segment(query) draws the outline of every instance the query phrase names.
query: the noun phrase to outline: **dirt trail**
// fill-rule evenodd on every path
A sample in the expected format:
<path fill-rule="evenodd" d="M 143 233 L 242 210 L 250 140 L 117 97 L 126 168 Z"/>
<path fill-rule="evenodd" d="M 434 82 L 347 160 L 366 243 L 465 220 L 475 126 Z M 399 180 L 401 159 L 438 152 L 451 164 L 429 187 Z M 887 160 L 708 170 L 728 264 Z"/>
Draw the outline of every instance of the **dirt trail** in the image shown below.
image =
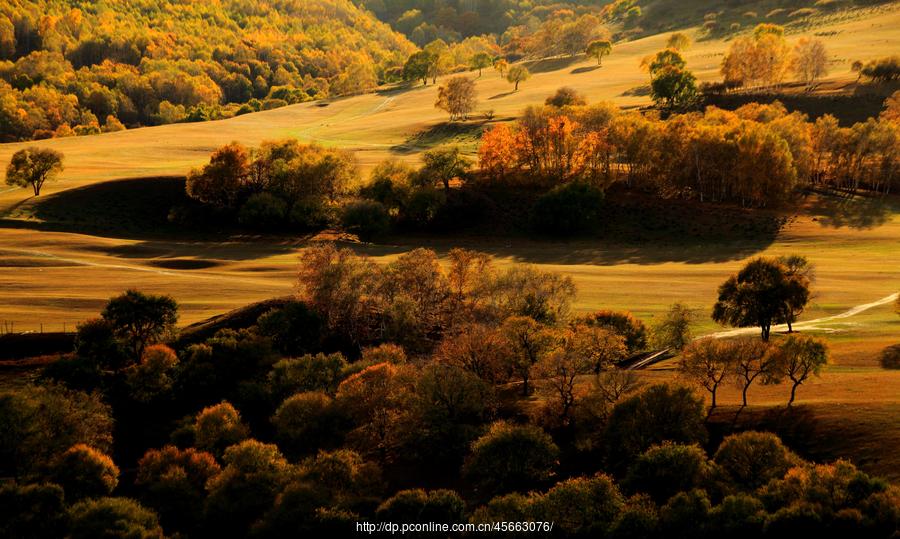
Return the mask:
<path fill-rule="evenodd" d="M 825 327 L 825 324 L 835 321 L 852 317 L 870 309 L 896 301 L 900 293 L 895 293 L 873 302 L 859 305 L 841 313 L 834 315 L 806 321 L 800 322 L 793 324 L 794 330 L 810 330 L 828 332 L 834 331 L 834 328 Z M 705 336 L 717 338 L 724 338 L 759 333 L 759 328 L 754 327 L 750 328 L 740 328 L 713 333 Z M 787 324 L 781 324 L 771 328 L 773 333 L 787 330 Z"/>

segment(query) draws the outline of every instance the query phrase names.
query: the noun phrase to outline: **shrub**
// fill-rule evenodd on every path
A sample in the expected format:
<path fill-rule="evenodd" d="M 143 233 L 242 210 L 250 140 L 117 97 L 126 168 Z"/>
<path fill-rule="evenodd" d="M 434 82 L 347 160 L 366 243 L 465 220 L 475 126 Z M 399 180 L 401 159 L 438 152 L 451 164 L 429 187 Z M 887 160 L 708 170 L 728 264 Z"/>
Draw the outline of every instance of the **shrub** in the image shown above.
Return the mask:
<path fill-rule="evenodd" d="M 390 217 L 385 206 L 379 202 L 371 200 L 364 200 L 351 203 L 344 207 L 341 219 L 342 226 L 349 232 L 356 234 L 362 241 L 368 241 L 386 234 L 390 228 Z"/>
<path fill-rule="evenodd" d="M 243 440 L 249 435 L 249 431 L 242 421 L 239 412 L 229 403 L 224 401 L 219 404 L 205 408 L 197 415 L 194 425 L 194 429 L 196 444 L 199 449 L 206 450 L 218 455 L 222 455 L 226 448 Z"/>
<path fill-rule="evenodd" d="M 346 359 L 339 353 L 326 355 L 320 353 L 315 355 L 308 354 L 298 358 L 291 358 L 278 361 L 272 368 L 268 376 L 269 387 L 273 395 L 277 400 L 281 400 L 295 393 L 310 391 L 320 391 L 333 395 L 342 379 L 343 372 L 347 365 Z"/>
<path fill-rule="evenodd" d="M 537 232 L 555 235 L 564 235 L 581 233 L 591 230 L 599 224 L 604 196 L 601 190 L 588 184 L 580 182 L 573 182 L 555 188 L 542 196 L 538 199 L 532 211 L 532 224 Z"/>
<path fill-rule="evenodd" d="M 771 433 L 749 431 L 728 436 L 722 443 L 714 456 L 714 460 L 737 487 L 743 490 L 752 491 L 766 484 L 771 480 L 781 478 L 789 469 L 801 461 L 781 441 L 777 436 Z"/>
<path fill-rule="evenodd" d="M 109 497 L 81 501 L 69 509 L 69 539 L 149 539 L 162 537 L 162 531 L 155 513 L 129 498 L 114 498 Z"/>
<path fill-rule="evenodd" d="M 261 230 L 271 230 L 283 224 L 286 216 L 287 208 L 287 204 L 282 200 L 276 196 L 265 192 L 252 194 L 241 207 L 238 216 L 238 221 L 242 225 Z"/>
<path fill-rule="evenodd" d="M 272 418 L 272 422 L 276 430 L 276 438 L 279 446 L 288 457 L 297 458 L 320 449 L 332 449 L 338 446 L 342 440 L 346 424 L 346 419 L 328 395 L 320 392 L 297 393 L 285 400 L 278 408 Z"/>
<path fill-rule="evenodd" d="M 576 536 L 604 536 L 624 504 L 624 500 L 612 479 L 604 474 L 598 474 L 592 477 L 574 478 L 558 483 L 542 496 L 534 498 L 534 508 L 529 516 L 542 520 L 555 522 L 566 534 Z"/>
<path fill-rule="evenodd" d="M 559 449 L 542 429 L 529 425 L 515 425 L 504 422 L 497 422 L 492 425 L 489 431 L 472 444 L 472 450 L 464 466 L 464 474 L 481 489 L 483 496 L 514 491 L 524 491 L 536 487 L 550 479 L 557 464 Z"/>
<path fill-rule="evenodd" d="M 632 492 L 649 494 L 658 504 L 663 504 L 677 493 L 703 487 L 710 473 L 710 466 L 705 452 L 699 446 L 675 444 L 667 442 L 651 448 L 639 456 L 629 469 L 625 484 Z"/>
<path fill-rule="evenodd" d="M 85 444 L 79 444 L 70 448 L 61 455 L 52 466 L 51 476 L 53 481 L 63 487 L 67 499 L 71 502 L 90 497 L 98 497 L 110 495 L 118 483 L 119 470 L 108 456 Z"/>
<path fill-rule="evenodd" d="M 880 363 L 883 369 L 900 369 L 900 344 L 889 346 L 880 353 Z"/>
<path fill-rule="evenodd" d="M 291 224 L 303 230 L 318 230 L 330 225 L 334 221 L 333 211 L 323 203 L 311 201 L 297 201 L 290 210 L 289 219 Z"/>
<path fill-rule="evenodd" d="M 427 491 L 420 489 L 413 489 L 400 491 L 380 505 L 376 512 L 376 517 L 383 521 L 398 522 L 424 522 L 455 523 L 465 521 L 465 504 L 458 494 L 451 490 L 439 490 Z"/>
<path fill-rule="evenodd" d="M 583 106 L 587 104 L 585 97 L 574 89 L 570 87 L 560 87 L 554 94 L 545 100 L 545 104 L 559 108 L 567 106 Z"/>

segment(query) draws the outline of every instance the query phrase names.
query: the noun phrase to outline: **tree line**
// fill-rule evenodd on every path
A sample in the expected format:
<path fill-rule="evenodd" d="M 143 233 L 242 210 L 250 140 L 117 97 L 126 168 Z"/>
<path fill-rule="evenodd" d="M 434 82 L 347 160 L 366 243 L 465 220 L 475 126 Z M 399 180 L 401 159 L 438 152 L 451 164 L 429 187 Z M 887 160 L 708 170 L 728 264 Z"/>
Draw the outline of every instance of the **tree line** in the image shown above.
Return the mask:
<path fill-rule="evenodd" d="M 705 400 L 686 385 L 644 385 L 634 372 L 617 367 L 622 359 L 652 347 L 686 347 L 680 365 L 685 377 L 715 394 L 718 382 L 790 379 L 797 386 L 819 370 L 825 343 L 806 336 L 790 336 L 768 346 L 758 339 L 693 341 L 691 310 L 678 304 L 652 328 L 626 312 L 604 310 L 576 316 L 570 309 L 576 290 L 569 279 L 525 266 L 498 267 L 483 253 L 454 249 L 442 265 L 434 252 L 419 248 L 381 267 L 350 251 L 327 244 L 308 248 L 300 260 L 298 295 L 257 308 L 258 317 L 236 316 L 212 335 L 177 331 L 178 305 L 172 297 L 130 291 L 110 299 L 98 317 L 79 325 L 74 350 L 44 369 L 36 382 L 0 392 L 0 472 L 13 479 L 0 486 L 0 532 L 10 537 L 141 537 L 182 536 L 280 537 L 297 533 L 345 533 L 363 518 L 415 523 L 423 514 L 436 523 L 553 521 L 560 536 L 663 537 L 740 535 L 782 537 L 792 529 L 827 530 L 835 527 L 886 539 L 898 530 L 898 489 L 844 461 L 821 465 L 803 459 L 770 432 L 734 432 L 719 443 L 710 443 Z"/>
<path fill-rule="evenodd" d="M 390 78 L 388 72 L 400 64 L 415 47 L 402 36 L 345 0 L 330 0 L 314 3 L 283 0 L 258 6 L 237 3 L 181 5 L 165 1 L 146 6 L 120 0 L 104 3 L 100 9 L 87 9 L 62 0 L 31 0 L 0 6 L 0 141 L 13 141 L 114 131 L 129 127 L 220 118 L 330 96 L 365 91 Z"/>

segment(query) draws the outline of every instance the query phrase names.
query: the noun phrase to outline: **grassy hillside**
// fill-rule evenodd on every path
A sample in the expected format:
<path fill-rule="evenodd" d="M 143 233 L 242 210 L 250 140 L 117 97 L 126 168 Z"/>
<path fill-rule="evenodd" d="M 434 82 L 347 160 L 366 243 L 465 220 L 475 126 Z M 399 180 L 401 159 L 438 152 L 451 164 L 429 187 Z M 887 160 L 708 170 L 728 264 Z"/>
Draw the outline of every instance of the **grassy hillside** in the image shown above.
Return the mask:
<path fill-rule="evenodd" d="M 0 141 L 21 140 L 116 130 L 122 127 L 211 119 L 325 97 L 369 90 L 385 79 L 387 70 L 399 66 L 415 47 L 405 38 L 347 0 L 279 0 L 264 3 L 239 0 L 212 3 L 159 0 L 134 1 L 114 0 L 100 4 L 70 0 L 18 0 L 0 5 Z"/>

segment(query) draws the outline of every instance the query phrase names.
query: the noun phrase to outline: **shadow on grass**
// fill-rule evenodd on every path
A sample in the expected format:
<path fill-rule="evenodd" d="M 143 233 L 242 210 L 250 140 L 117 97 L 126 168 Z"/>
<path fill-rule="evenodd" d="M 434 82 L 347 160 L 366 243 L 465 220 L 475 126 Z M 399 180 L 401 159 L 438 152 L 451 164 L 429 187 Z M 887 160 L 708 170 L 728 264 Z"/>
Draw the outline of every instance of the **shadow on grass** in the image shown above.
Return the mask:
<path fill-rule="evenodd" d="M 488 121 L 483 119 L 460 122 L 444 122 L 435 124 L 407 138 L 403 143 L 391 147 L 391 153 L 406 154 L 423 150 L 446 144 L 454 143 L 458 144 L 477 141 Z"/>
<path fill-rule="evenodd" d="M 517 92 L 515 90 L 498 94 L 497 94 L 488 98 L 488 100 L 495 100 L 503 98 L 512 95 L 513 95 Z"/>
<path fill-rule="evenodd" d="M 633 96 L 642 97 L 649 96 L 651 92 L 651 87 L 648 85 L 641 85 L 629 89 L 625 91 L 620 94 L 622 96 Z"/>
<path fill-rule="evenodd" d="M 538 73 L 556 71 L 566 68 L 584 59 L 584 55 L 575 55 L 569 56 L 547 58 L 527 62 L 523 65 L 532 73 Z"/>
<path fill-rule="evenodd" d="M 821 226 L 829 228 L 838 228 L 847 227 L 857 229 L 871 229 L 883 225 L 891 219 L 892 215 L 900 210 L 900 204 L 897 199 L 892 197 L 857 195 L 847 196 L 818 196 L 809 207 L 810 212 Z"/>
<path fill-rule="evenodd" d="M 598 65 L 596 66 L 587 66 L 573 69 L 570 73 L 573 74 L 580 74 L 594 71 L 601 68 L 602 67 Z"/>

